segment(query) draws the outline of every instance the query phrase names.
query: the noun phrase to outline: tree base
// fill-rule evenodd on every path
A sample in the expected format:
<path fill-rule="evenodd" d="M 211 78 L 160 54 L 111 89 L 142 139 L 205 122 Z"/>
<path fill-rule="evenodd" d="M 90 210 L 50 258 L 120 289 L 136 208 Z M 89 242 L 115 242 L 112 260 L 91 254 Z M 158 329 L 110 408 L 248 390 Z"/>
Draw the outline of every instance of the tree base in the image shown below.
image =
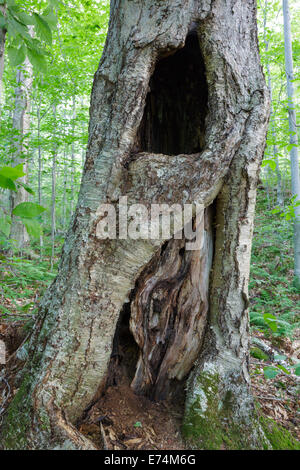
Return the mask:
<path fill-rule="evenodd" d="M 191 395 L 187 401 L 185 417 L 182 430 L 189 446 L 193 448 L 215 450 L 220 449 L 233 450 L 256 449 L 269 449 L 270 445 L 261 428 L 248 387 L 241 375 L 237 373 L 223 373 L 211 364 L 205 367 L 203 371 L 191 377 L 188 387 L 191 391 Z"/>

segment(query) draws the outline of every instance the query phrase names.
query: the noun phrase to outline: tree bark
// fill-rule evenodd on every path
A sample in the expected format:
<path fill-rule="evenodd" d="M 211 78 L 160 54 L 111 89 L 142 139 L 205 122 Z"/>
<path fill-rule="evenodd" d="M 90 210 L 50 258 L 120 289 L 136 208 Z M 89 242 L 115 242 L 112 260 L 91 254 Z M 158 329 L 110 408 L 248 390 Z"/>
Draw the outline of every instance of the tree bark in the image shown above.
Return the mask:
<path fill-rule="evenodd" d="M 248 371 L 248 296 L 247 291 L 255 198 L 259 167 L 263 152 L 269 114 L 269 97 L 259 60 L 255 0 L 207 0 L 125 1 L 113 0 L 107 40 L 99 68 L 95 75 L 91 102 L 88 149 L 77 207 L 65 242 L 58 276 L 43 299 L 37 323 L 27 349 L 28 357 L 22 384 L 6 415 L 2 429 L 2 440 L 4 448 L 72 449 L 95 448 L 76 428 L 76 423 L 98 394 L 104 391 L 109 378 L 113 347 L 118 343 L 118 329 L 125 311 L 129 312 L 131 331 L 137 345 L 139 357 L 132 386 L 137 393 L 144 393 L 155 399 L 175 396 L 178 383 L 183 390 L 188 376 L 184 433 L 190 444 L 196 447 L 262 448 L 263 438 L 255 418 Z M 201 241 L 199 251 L 186 251 L 185 240 L 176 239 L 175 227 L 167 239 L 99 238 L 100 206 L 104 203 L 113 204 L 121 218 L 121 196 L 126 196 L 129 209 L 138 202 L 150 210 L 152 204 L 202 204 L 199 219 L 187 221 L 195 224 Z M 142 229 L 147 227 L 148 220 L 141 222 Z M 182 128 L 177 117 L 182 117 Z"/>
<path fill-rule="evenodd" d="M 55 246 L 56 224 L 56 182 L 57 148 L 58 148 L 56 131 L 57 121 L 57 117 L 56 119 L 57 111 L 55 103 L 52 108 L 53 108 L 53 122 L 54 126 L 53 137 L 52 163 L 52 167 L 51 174 L 52 177 L 51 182 L 51 189 L 52 187 L 51 196 L 51 259 L 50 261 L 51 271 L 53 270 L 55 251 Z"/>
<path fill-rule="evenodd" d="M 288 110 L 290 137 L 290 143 L 292 147 L 290 151 L 291 177 L 292 195 L 295 199 L 294 202 L 300 201 L 300 182 L 299 167 L 298 146 L 298 142 L 296 118 L 296 114 L 294 104 L 294 92 L 293 79 L 294 81 L 293 64 L 292 47 L 291 30 L 288 0 L 283 0 L 284 33 L 285 49 L 285 67 L 287 83 L 287 92 L 289 104 Z M 300 206 L 295 206 L 294 235 L 294 277 L 295 285 L 300 292 Z"/>
<path fill-rule="evenodd" d="M 17 84 L 15 100 L 15 106 L 13 116 L 13 129 L 17 132 L 15 150 L 12 160 L 13 165 L 23 164 L 23 170 L 26 175 L 19 179 L 20 182 L 27 184 L 27 170 L 28 164 L 27 159 L 24 158 L 25 149 L 26 135 L 29 131 L 30 127 L 30 97 L 32 85 L 32 67 L 27 57 L 24 63 L 17 71 Z M 14 241 L 16 248 L 21 251 L 29 240 L 28 234 L 24 225 L 16 216 L 12 215 L 10 239 Z M 19 204 L 28 200 L 28 194 L 24 188 L 20 187 L 17 192 L 11 191 L 10 195 L 11 209 L 12 210 Z"/>
<path fill-rule="evenodd" d="M 6 33 L 6 29 L 0 27 L 0 115 L 1 117 L 1 113 L 3 98 L 3 83 L 4 63 L 5 53 Z M 2 5 L 0 5 L 0 11 L 5 18 L 6 14 L 6 5 L 5 3 Z"/>
<path fill-rule="evenodd" d="M 269 60 L 267 55 L 269 48 L 269 42 L 266 38 L 267 15 L 268 11 L 268 2 L 269 1 L 265 0 L 264 13 L 264 38 L 266 57 L 267 80 L 269 89 L 271 106 L 270 107 L 270 114 L 272 118 L 271 129 L 273 141 L 273 155 L 276 166 L 276 175 L 277 179 L 276 192 L 276 203 L 282 208 L 284 204 L 284 201 L 282 191 L 281 175 L 279 163 L 277 142 L 277 137 L 275 121 L 275 115 L 272 102 L 272 84 L 270 67 Z"/>

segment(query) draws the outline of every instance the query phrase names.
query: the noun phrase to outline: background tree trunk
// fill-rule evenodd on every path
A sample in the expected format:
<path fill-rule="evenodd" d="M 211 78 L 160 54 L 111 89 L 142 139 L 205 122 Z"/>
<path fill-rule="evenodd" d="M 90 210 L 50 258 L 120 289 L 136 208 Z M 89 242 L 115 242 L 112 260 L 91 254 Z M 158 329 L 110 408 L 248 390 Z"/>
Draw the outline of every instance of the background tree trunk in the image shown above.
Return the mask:
<path fill-rule="evenodd" d="M 12 160 L 13 166 L 20 164 L 23 164 L 23 171 L 27 174 L 18 180 L 27 185 L 28 162 L 24 154 L 26 150 L 26 134 L 28 134 L 30 127 L 30 97 L 32 85 L 32 67 L 27 57 L 24 63 L 17 71 L 17 86 L 15 94 L 15 106 L 13 116 L 13 128 L 17 132 L 15 150 Z M 10 234 L 10 239 L 15 241 L 16 248 L 21 251 L 29 239 L 25 226 L 16 216 L 12 215 L 11 229 Z M 16 192 L 10 191 L 11 211 L 19 204 L 28 200 L 28 194 L 24 188 L 20 187 Z"/>
<path fill-rule="evenodd" d="M 138 360 L 132 386 L 137 393 L 144 393 L 156 399 L 164 398 L 175 399 L 179 389 L 183 391 L 191 370 L 186 397 L 185 436 L 195 447 L 262 448 L 263 438 L 255 418 L 249 383 L 247 291 L 256 184 L 265 141 L 269 112 L 269 98 L 259 60 L 257 41 L 255 0 L 205 0 L 127 1 L 112 0 L 108 35 L 102 59 L 94 81 L 91 104 L 88 148 L 78 204 L 67 235 L 58 276 L 44 297 L 36 326 L 27 349 L 28 357 L 21 386 L 9 408 L 2 429 L 4 448 L 93 448 L 93 444 L 81 435 L 75 427 L 77 421 L 99 393 L 104 392 L 110 373 L 112 347 L 119 344 L 118 331 L 124 315 L 129 315 L 130 328 L 138 349 Z M 201 239 L 199 251 L 186 251 L 185 240 L 169 239 L 100 239 L 97 235 L 101 203 L 112 203 L 118 212 L 121 196 L 127 196 L 128 207 L 141 202 L 150 210 L 152 204 L 203 204 L 199 219 L 194 220 Z M 147 219 L 141 225 L 147 228 Z"/>
<path fill-rule="evenodd" d="M 53 105 L 52 110 L 53 108 L 53 121 L 54 125 L 53 138 L 52 163 L 52 175 L 51 184 L 52 188 L 51 195 L 51 262 L 50 260 L 51 268 L 51 272 L 53 269 L 54 260 L 55 252 L 55 246 L 56 224 L 56 168 L 57 150 L 58 146 L 57 141 L 57 132 L 56 128 L 57 124 L 56 113 L 56 105 Z"/>
<path fill-rule="evenodd" d="M 276 175 L 277 179 L 276 192 L 276 204 L 283 208 L 284 202 L 282 191 L 281 174 L 279 164 L 277 141 L 277 137 L 275 121 L 276 116 L 274 112 L 272 101 L 272 85 L 270 67 L 269 60 L 267 55 L 269 48 L 269 42 L 266 38 L 267 17 L 268 11 L 268 1 L 266 0 L 264 7 L 264 38 L 266 57 L 267 78 L 271 105 L 270 109 L 271 119 L 274 121 L 271 125 L 271 129 L 273 141 L 273 155 L 276 166 Z M 268 195 L 269 198 L 269 192 Z"/>
<path fill-rule="evenodd" d="M 6 42 L 6 30 L 7 29 L 0 27 L 0 115 L 1 117 L 1 113 L 3 98 L 3 83 L 4 63 L 5 44 Z M 0 5 L 0 12 L 4 15 L 2 16 L 6 16 L 6 4 L 2 4 L 4 5 Z"/>
<path fill-rule="evenodd" d="M 299 168 L 298 145 L 298 141 L 296 119 L 296 114 L 294 104 L 294 92 L 293 79 L 294 81 L 293 64 L 292 47 L 291 30 L 288 0 L 283 0 L 284 31 L 285 51 L 285 66 L 287 82 L 287 90 L 289 105 L 288 111 L 290 135 L 290 143 L 292 147 L 290 151 L 292 195 L 295 199 L 294 203 L 300 200 L 300 183 Z M 300 206 L 295 206 L 294 235 L 294 268 L 295 284 L 300 291 Z"/>

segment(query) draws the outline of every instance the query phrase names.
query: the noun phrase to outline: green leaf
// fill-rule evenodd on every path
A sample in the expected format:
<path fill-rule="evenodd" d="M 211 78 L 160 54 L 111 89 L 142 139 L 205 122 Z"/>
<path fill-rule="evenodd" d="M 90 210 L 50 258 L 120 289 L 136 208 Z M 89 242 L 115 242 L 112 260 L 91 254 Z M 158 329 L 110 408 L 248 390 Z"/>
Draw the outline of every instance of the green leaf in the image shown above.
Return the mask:
<path fill-rule="evenodd" d="M 1 11 L 0 13 L 0 28 L 6 28 L 6 24 L 7 24 L 5 17 L 1 14 Z"/>
<path fill-rule="evenodd" d="M 24 45 L 22 45 L 18 48 L 10 46 L 7 49 L 7 51 L 10 63 L 12 67 L 15 67 L 23 63 L 25 59 L 26 55 L 25 50 L 26 52 Z"/>
<path fill-rule="evenodd" d="M 276 377 L 279 373 L 280 372 L 277 368 L 269 366 L 264 368 L 264 375 L 266 379 L 272 379 Z"/>
<path fill-rule="evenodd" d="M 287 146 L 287 150 L 289 153 L 292 149 L 293 148 L 298 146 L 294 144 L 290 144 L 288 145 Z"/>
<path fill-rule="evenodd" d="M 8 30 L 10 35 L 15 36 L 19 34 L 21 37 L 25 37 L 29 36 L 27 26 L 26 26 L 15 19 L 12 15 L 9 16 L 8 25 Z"/>
<path fill-rule="evenodd" d="M 52 33 L 50 28 L 46 20 L 41 16 L 36 13 L 34 13 L 33 18 L 34 16 L 35 24 L 35 30 L 38 36 L 48 44 L 51 45 L 52 43 Z"/>
<path fill-rule="evenodd" d="M 27 49 L 28 58 L 33 66 L 35 68 L 39 71 L 41 71 L 45 72 L 47 69 L 47 63 L 43 54 L 42 54 L 37 50 L 33 48 L 28 46 Z"/>
<path fill-rule="evenodd" d="M 0 169 L 0 175 L 1 175 L 12 180 L 15 180 L 21 177 L 26 175 L 23 170 L 23 164 L 20 164 L 14 167 L 9 166 L 5 166 Z"/>
<path fill-rule="evenodd" d="M 0 174 L 0 187 L 14 191 L 18 191 L 17 190 L 16 186 L 12 179 L 6 177 Z"/>
<path fill-rule="evenodd" d="M 34 219 L 30 219 L 21 217 L 21 219 L 26 228 L 28 235 L 32 238 L 39 238 L 42 234 L 42 228 L 38 221 Z"/>
<path fill-rule="evenodd" d="M 0 217 L 0 231 L 2 232 L 8 237 L 10 233 L 10 227 L 11 221 L 10 217 L 4 214 L 3 213 Z"/>
<path fill-rule="evenodd" d="M 266 323 L 273 332 L 276 332 L 277 330 L 277 323 L 278 319 L 273 315 L 267 313 L 263 315 L 265 323 Z"/>
<path fill-rule="evenodd" d="M 286 373 L 286 374 L 290 374 L 290 371 L 285 367 L 280 364 L 277 365 L 278 369 L 279 369 Z"/>
<path fill-rule="evenodd" d="M 135 428 L 142 427 L 142 423 L 138 421 L 134 424 L 134 426 Z"/>
<path fill-rule="evenodd" d="M 49 0 L 50 5 L 56 8 L 60 6 L 60 0 Z"/>
<path fill-rule="evenodd" d="M 30 15 L 23 11 L 21 11 L 17 13 L 18 20 L 25 25 L 33 25 L 35 24 L 34 19 Z"/>
<path fill-rule="evenodd" d="M 276 170 L 276 162 L 274 160 L 268 159 L 267 160 L 263 160 L 262 165 L 263 167 L 267 165 L 268 164 L 270 168 L 274 171 Z"/>
<path fill-rule="evenodd" d="M 30 218 L 30 219 L 39 215 L 46 210 L 46 209 L 38 204 L 30 202 L 24 202 L 19 204 L 13 209 L 12 213 L 17 216 L 19 216 L 22 218 Z"/>
<path fill-rule="evenodd" d="M 300 363 L 298 364 L 297 364 L 293 367 L 295 367 L 295 375 L 300 376 Z"/>
<path fill-rule="evenodd" d="M 32 189 L 27 185 L 21 182 L 16 183 L 21 186 L 30 194 L 35 195 L 35 191 Z"/>
<path fill-rule="evenodd" d="M 274 355 L 274 359 L 279 361 L 287 359 L 286 358 L 286 356 L 284 355 Z"/>

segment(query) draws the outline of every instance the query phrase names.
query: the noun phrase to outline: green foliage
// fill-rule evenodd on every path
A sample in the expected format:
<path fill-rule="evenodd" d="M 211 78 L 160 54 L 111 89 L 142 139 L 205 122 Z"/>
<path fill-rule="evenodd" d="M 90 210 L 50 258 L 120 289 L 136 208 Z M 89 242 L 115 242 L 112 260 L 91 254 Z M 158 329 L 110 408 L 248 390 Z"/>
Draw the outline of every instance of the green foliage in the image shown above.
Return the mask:
<path fill-rule="evenodd" d="M 55 277 L 55 273 L 49 272 L 49 265 L 48 261 L 40 261 L 28 260 L 15 256 L 12 258 L 1 256 L 0 261 L 0 319 L 13 320 L 19 317 L 22 318 L 30 314 L 35 314 L 36 310 L 36 306 L 34 301 L 37 294 L 41 295 L 49 284 Z"/>
<path fill-rule="evenodd" d="M 281 217 L 283 217 L 288 221 L 295 219 L 295 208 L 299 206 L 300 206 L 300 201 L 296 201 L 296 196 L 295 196 L 291 198 L 289 203 L 285 205 L 285 207 L 284 208 L 276 206 L 272 211 L 272 214 L 277 214 Z"/>
<path fill-rule="evenodd" d="M 5 166 L 1 168 L 0 169 L 0 187 L 4 188 L 5 189 L 9 189 L 15 191 L 17 190 L 17 185 L 13 182 L 26 174 L 23 171 L 23 165 L 21 165 L 21 164 L 14 167 L 9 166 Z"/>
<path fill-rule="evenodd" d="M 252 252 L 251 273 L 249 286 L 250 298 L 250 320 L 252 328 L 261 331 L 270 338 L 279 338 L 285 336 L 292 337 L 294 331 L 300 324 L 300 303 L 295 289 L 292 282 L 292 270 L 293 266 L 292 249 L 292 226 L 284 218 L 276 217 L 268 209 L 265 193 L 260 191 L 258 196 Z"/>
<path fill-rule="evenodd" d="M 29 219 L 35 217 L 39 215 L 46 210 L 45 209 L 45 208 L 35 203 L 29 202 L 24 202 L 19 204 L 13 209 L 12 213 L 17 216 L 19 216 L 23 218 L 27 218 Z"/>
<path fill-rule="evenodd" d="M 25 226 L 29 236 L 32 238 L 36 238 L 42 235 L 42 228 L 39 222 L 35 218 L 45 211 L 46 209 L 40 205 L 32 202 L 24 202 L 19 204 L 12 210 L 11 215 L 18 216 Z M 13 167 L 11 166 L 5 166 L 0 169 L 0 186 L 5 189 L 9 189 L 15 191 L 22 186 L 29 194 L 35 195 L 34 191 L 29 186 L 18 179 L 26 175 L 23 170 L 23 164 L 20 164 Z M 3 209 L 0 209 L 0 247 L 1 245 L 1 235 L 9 238 L 11 221 L 10 215 L 6 214 Z"/>
<path fill-rule="evenodd" d="M 40 2 L 37 6 L 35 1 L 29 2 L 25 6 L 23 2 L 16 0 L 7 0 L 1 4 L 5 6 L 3 12 L 0 11 L 0 27 L 7 31 L 8 42 L 7 51 L 11 66 L 15 67 L 22 64 L 27 56 L 34 67 L 38 70 L 42 69 L 45 70 L 45 56 L 47 53 L 45 46 L 51 46 L 52 42 L 52 31 L 56 29 L 56 17 L 54 13 L 54 9 L 60 7 L 60 1 L 50 0 L 45 6 L 45 2 Z M 44 8 L 41 12 L 41 4 L 44 4 Z"/>

